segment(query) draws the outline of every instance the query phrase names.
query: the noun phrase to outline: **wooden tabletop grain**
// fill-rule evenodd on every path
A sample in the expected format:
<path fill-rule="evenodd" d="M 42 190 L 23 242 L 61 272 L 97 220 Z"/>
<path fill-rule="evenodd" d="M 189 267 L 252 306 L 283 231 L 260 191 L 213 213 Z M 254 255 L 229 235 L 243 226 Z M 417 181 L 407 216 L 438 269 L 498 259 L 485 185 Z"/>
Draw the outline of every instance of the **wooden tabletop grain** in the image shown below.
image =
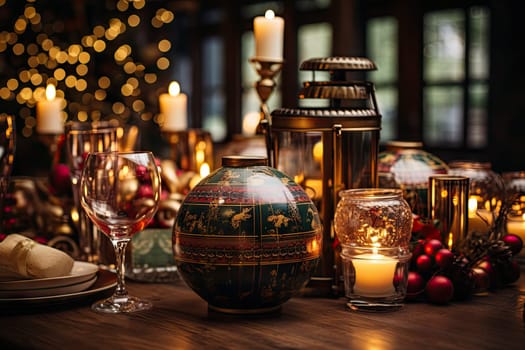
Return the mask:
<path fill-rule="evenodd" d="M 358 313 L 345 308 L 345 298 L 318 298 L 296 297 L 286 302 L 278 313 L 260 316 L 236 316 L 220 314 L 208 310 L 207 304 L 181 282 L 165 284 L 152 284 L 128 282 L 128 289 L 132 294 L 150 299 L 154 302 L 154 309 L 145 312 L 121 315 L 104 315 L 90 311 L 88 298 L 58 305 L 40 305 L 33 307 L 10 305 L 3 305 L 0 309 L 0 349 L 372 349 L 525 349 L 525 325 L 524 314 L 525 292 L 525 270 L 518 283 L 466 302 L 455 302 L 445 306 L 438 306 L 420 302 L 407 304 L 400 310 L 387 313 Z"/>

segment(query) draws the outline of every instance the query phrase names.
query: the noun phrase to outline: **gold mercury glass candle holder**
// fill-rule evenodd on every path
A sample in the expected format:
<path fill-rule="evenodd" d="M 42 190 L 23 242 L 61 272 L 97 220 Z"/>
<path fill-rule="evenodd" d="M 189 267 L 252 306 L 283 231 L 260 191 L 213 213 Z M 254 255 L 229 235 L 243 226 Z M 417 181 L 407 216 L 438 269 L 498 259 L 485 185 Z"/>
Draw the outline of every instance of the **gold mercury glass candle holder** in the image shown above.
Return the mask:
<path fill-rule="evenodd" d="M 388 189 L 364 188 L 345 190 L 340 193 L 341 199 L 338 204 L 334 218 L 334 227 L 342 248 L 341 255 L 343 271 L 345 294 L 348 299 L 347 307 L 355 311 L 392 311 L 401 308 L 406 294 L 407 283 L 411 253 L 409 247 L 412 225 L 412 213 L 410 207 L 403 198 L 401 189 Z"/>
<path fill-rule="evenodd" d="M 469 190 L 469 178 L 464 176 L 454 175 L 435 175 L 429 177 L 428 204 L 430 219 L 437 223 L 437 227 L 441 234 L 441 240 L 446 247 L 450 250 L 455 250 L 463 240 L 467 238 L 468 232 L 468 212 Z"/>

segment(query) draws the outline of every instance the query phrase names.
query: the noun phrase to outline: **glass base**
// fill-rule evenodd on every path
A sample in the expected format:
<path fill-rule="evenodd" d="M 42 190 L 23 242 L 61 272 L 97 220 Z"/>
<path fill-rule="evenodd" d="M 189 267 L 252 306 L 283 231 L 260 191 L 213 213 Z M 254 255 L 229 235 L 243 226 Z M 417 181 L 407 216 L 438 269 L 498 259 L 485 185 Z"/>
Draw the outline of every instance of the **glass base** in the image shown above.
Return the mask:
<path fill-rule="evenodd" d="M 377 301 L 360 300 L 354 299 L 350 299 L 346 305 L 349 309 L 353 311 L 370 312 L 387 312 L 394 311 L 398 310 L 403 307 L 403 302 L 387 302 L 379 300 Z"/>
<path fill-rule="evenodd" d="M 147 310 L 151 309 L 153 305 L 150 301 L 128 296 L 126 297 L 117 297 L 113 296 L 104 300 L 98 301 L 92 304 L 91 309 L 97 312 L 104 313 L 110 313 L 114 314 L 121 313 L 128 313 Z"/>

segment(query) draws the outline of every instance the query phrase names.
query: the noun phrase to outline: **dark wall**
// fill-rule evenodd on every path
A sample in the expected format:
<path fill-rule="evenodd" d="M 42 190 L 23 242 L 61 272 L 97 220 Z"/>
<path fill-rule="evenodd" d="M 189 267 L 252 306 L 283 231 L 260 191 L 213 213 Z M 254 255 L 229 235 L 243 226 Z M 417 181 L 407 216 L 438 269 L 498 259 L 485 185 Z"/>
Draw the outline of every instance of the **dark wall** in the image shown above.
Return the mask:
<path fill-rule="evenodd" d="M 491 63 L 491 97 L 489 103 L 489 147 L 488 155 L 491 160 L 494 169 L 500 171 L 525 170 L 525 45 L 523 39 L 525 35 L 523 11 L 524 5 L 520 0 L 498 0 L 493 2 L 493 19 L 491 47 L 492 58 Z"/>

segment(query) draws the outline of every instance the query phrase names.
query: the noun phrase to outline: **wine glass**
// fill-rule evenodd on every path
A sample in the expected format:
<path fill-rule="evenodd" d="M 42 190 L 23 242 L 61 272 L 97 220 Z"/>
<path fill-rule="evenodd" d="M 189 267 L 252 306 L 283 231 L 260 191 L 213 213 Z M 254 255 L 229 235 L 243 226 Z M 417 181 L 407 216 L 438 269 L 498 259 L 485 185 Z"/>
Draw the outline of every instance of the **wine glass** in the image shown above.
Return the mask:
<path fill-rule="evenodd" d="M 106 265 L 108 263 L 103 255 L 101 238 L 100 234 L 87 217 L 80 204 L 79 191 L 80 181 L 85 159 L 90 152 L 102 152 L 117 151 L 118 144 L 117 135 L 117 128 L 108 126 L 96 126 L 89 123 L 70 123 L 66 125 L 66 133 L 67 155 L 73 190 L 73 202 L 78 216 L 73 216 L 77 228 L 81 259 L 89 262 Z"/>
<path fill-rule="evenodd" d="M 158 169 L 152 152 L 120 152 L 90 153 L 85 161 L 80 184 L 80 196 L 81 204 L 89 217 L 95 224 L 111 241 L 115 251 L 116 258 L 117 286 L 115 292 L 110 298 L 96 302 L 92 305 L 92 309 L 99 312 L 112 313 L 132 312 L 152 308 L 151 302 L 134 297 L 128 295 L 125 284 L 125 251 L 128 243 L 134 234 L 144 229 L 153 217 L 158 207 L 161 189 L 161 181 Z"/>
<path fill-rule="evenodd" d="M 14 159 L 15 143 L 15 120 L 13 116 L 5 114 L 0 114 L 0 230 L 3 230 L 3 222 L 4 200 L 8 190 L 9 178 L 11 174 Z"/>

